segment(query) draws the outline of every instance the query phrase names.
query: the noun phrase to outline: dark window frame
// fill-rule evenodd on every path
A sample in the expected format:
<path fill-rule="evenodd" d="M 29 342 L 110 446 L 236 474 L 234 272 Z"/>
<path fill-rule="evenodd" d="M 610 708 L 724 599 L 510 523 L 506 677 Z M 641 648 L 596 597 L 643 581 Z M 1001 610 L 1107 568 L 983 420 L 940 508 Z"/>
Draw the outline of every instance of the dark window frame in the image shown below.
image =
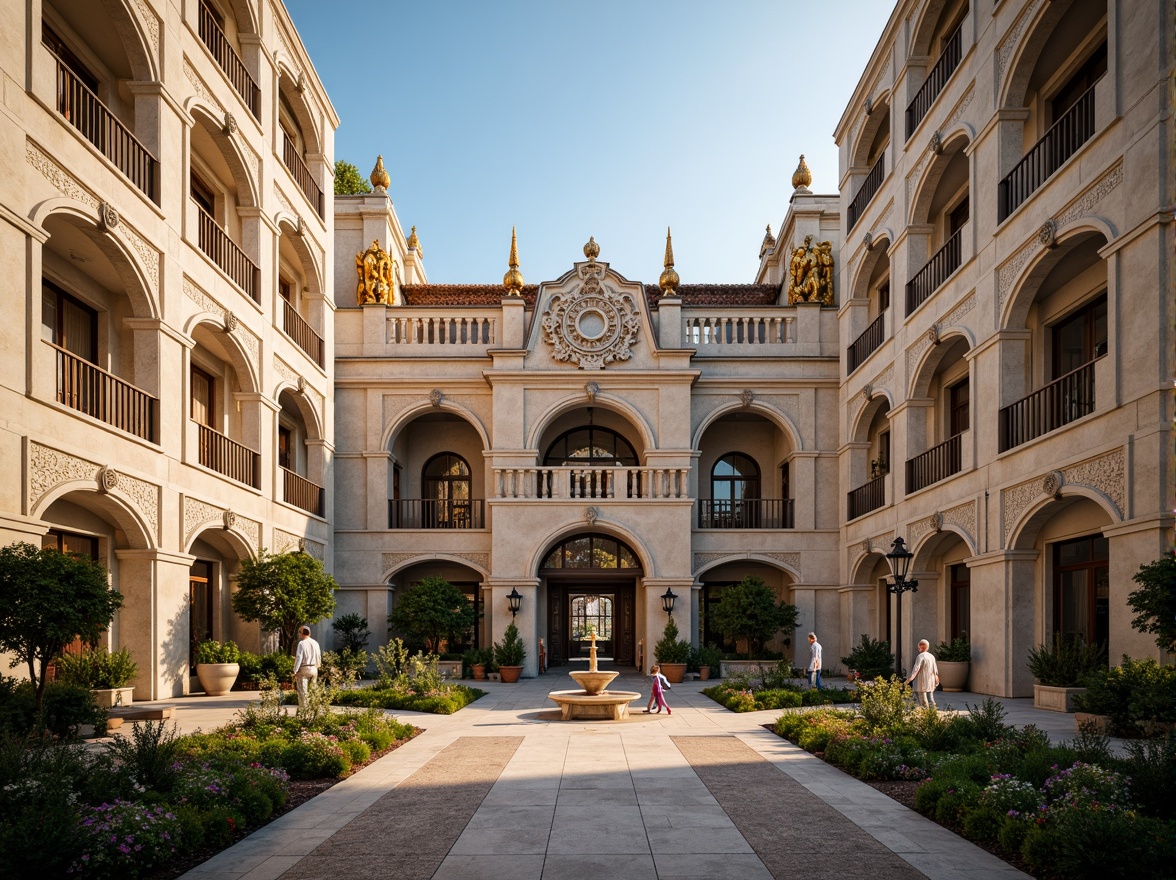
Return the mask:
<path fill-rule="evenodd" d="M 637 467 L 640 461 L 635 448 L 624 436 L 614 429 L 588 424 L 569 429 L 556 437 L 548 447 L 543 459 L 543 466 L 548 467 L 573 466 L 596 467 Z M 587 457 L 571 457 L 568 453 L 567 438 L 584 431 L 588 432 L 588 441 L 587 448 L 594 450 L 599 447 L 596 438 L 597 434 L 612 437 L 612 456 L 598 456 L 594 454 Z M 632 462 L 625 461 L 626 456 L 618 453 L 621 443 L 629 451 Z M 558 454 L 556 448 L 561 442 L 564 444 L 563 455 Z"/>
<path fill-rule="evenodd" d="M 52 343 L 89 362 L 98 365 L 99 359 L 98 337 L 99 311 L 48 278 L 42 275 L 42 328 L 46 327 L 46 294 L 51 294 L 54 298 L 54 313 L 51 339 Z M 89 320 L 89 344 L 92 355 L 77 351 L 67 345 L 65 334 L 65 309 L 67 305 L 77 309 L 84 313 Z"/>
<path fill-rule="evenodd" d="M 1107 352 L 1109 337 L 1109 315 L 1107 294 L 1104 290 L 1097 295 L 1048 325 L 1051 345 L 1051 360 L 1052 378 L 1056 379 L 1091 362 Z M 1082 322 L 1083 349 L 1081 357 L 1083 362 L 1075 366 L 1062 364 L 1061 334 L 1069 327 L 1078 321 Z M 1100 310 L 1102 314 L 1102 328 L 1100 334 L 1099 323 L 1099 314 Z"/>
<path fill-rule="evenodd" d="M 966 376 L 948 387 L 949 425 L 949 437 L 954 437 L 970 429 L 970 377 Z"/>

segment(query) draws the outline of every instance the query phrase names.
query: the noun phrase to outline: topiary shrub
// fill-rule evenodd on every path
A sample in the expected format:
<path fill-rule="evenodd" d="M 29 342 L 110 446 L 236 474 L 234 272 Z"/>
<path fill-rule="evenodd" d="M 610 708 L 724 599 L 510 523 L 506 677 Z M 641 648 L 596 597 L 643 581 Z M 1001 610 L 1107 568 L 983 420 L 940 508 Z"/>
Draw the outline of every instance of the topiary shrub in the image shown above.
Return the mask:
<path fill-rule="evenodd" d="M 895 657 L 886 641 L 870 639 L 866 634 L 862 634 L 860 643 L 846 656 L 841 658 L 841 662 L 849 669 L 856 671 L 861 678 L 868 679 L 891 676 L 895 669 Z"/>
<path fill-rule="evenodd" d="M 689 659 L 691 648 L 690 642 L 685 640 L 679 640 L 679 631 L 671 615 L 663 632 L 663 637 L 654 645 L 653 654 L 659 663 L 686 663 Z"/>

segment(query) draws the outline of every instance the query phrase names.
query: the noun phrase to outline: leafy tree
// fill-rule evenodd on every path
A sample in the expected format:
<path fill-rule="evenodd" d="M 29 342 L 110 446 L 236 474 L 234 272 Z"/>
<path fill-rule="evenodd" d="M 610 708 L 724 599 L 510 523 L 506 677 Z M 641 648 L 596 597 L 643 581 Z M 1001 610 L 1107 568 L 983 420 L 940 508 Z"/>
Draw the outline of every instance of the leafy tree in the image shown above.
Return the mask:
<path fill-rule="evenodd" d="M 372 192 L 372 188 L 355 165 L 339 158 L 335 163 L 334 184 L 334 195 L 368 194 Z"/>
<path fill-rule="evenodd" d="M 0 549 L 0 648 L 13 654 L 12 667 L 26 663 L 30 681 L 35 688 L 38 717 L 42 714 L 48 663 L 76 638 L 94 644 L 123 604 L 123 596 L 109 586 L 106 569 L 89 558 L 61 553 L 55 549 L 40 549 L 29 543 L 16 543 Z"/>
<path fill-rule="evenodd" d="M 790 635 L 799 624 L 799 613 L 796 606 L 783 602 L 777 603 L 774 591 L 759 577 L 747 576 L 739 583 L 723 590 L 720 602 L 710 612 L 710 625 L 728 639 L 746 638 L 748 642 L 748 658 L 752 657 L 753 645 L 757 645 L 762 649 L 763 644 L 782 631 Z"/>
<path fill-rule="evenodd" d="M 1155 635 L 1156 646 L 1176 654 L 1176 553 L 1169 551 L 1158 560 L 1142 566 L 1132 579 L 1141 587 L 1128 595 L 1128 604 L 1137 615 L 1132 622 L 1132 627 L 1142 633 Z"/>
<path fill-rule="evenodd" d="M 410 641 L 423 642 L 428 652 L 438 653 L 442 640 L 460 637 L 474 625 L 477 619 L 475 609 L 462 591 L 441 576 L 429 576 L 399 596 L 396 606 L 388 618 L 391 630 L 400 634 Z"/>
<path fill-rule="evenodd" d="M 337 645 L 341 651 L 359 652 L 366 649 L 371 633 L 368 627 L 368 619 L 357 613 L 349 613 L 334 620 L 331 625 L 336 634 Z"/>
<path fill-rule="evenodd" d="M 338 586 L 318 560 L 306 553 L 299 551 L 271 555 L 263 548 L 256 559 L 247 559 L 242 563 L 237 582 L 238 588 L 232 599 L 233 610 L 245 621 L 258 621 L 264 629 L 278 631 L 281 650 L 290 652 L 296 640 L 299 626 L 316 622 L 330 615 L 335 607 L 334 591 Z"/>

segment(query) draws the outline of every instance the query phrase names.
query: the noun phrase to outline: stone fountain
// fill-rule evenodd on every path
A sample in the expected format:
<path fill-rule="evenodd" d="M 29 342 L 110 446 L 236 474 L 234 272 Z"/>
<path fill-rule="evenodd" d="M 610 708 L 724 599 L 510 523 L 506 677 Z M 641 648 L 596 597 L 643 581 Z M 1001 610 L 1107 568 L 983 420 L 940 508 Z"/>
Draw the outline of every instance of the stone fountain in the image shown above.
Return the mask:
<path fill-rule="evenodd" d="M 626 691 L 610 691 L 605 688 L 619 673 L 615 671 L 599 671 L 597 665 L 596 633 L 592 632 L 588 671 L 572 671 L 568 674 L 581 686 L 580 690 L 551 691 L 548 696 L 561 707 L 561 720 L 566 721 L 581 718 L 609 719 L 619 721 L 628 716 L 628 704 L 642 697 L 641 693 Z"/>

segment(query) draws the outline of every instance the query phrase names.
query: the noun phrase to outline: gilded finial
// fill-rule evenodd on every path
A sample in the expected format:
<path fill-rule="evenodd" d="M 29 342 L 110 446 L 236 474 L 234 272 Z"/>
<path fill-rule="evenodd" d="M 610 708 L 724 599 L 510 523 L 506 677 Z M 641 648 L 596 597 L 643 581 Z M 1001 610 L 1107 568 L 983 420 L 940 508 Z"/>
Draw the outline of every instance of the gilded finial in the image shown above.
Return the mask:
<path fill-rule="evenodd" d="M 766 227 L 766 233 L 761 246 L 759 257 L 762 258 L 766 253 L 774 248 L 776 244 L 776 240 L 772 232 L 771 226 L 769 223 Z"/>
<path fill-rule="evenodd" d="M 385 168 L 382 159 L 382 155 L 378 155 L 376 164 L 371 173 L 370 178 L 372 185 L 377 192 L 386 193 L 387 189 L 390 184 L 390 177 Z"/>
<path fill-rule="evenodd" d="M 600 251 L 600 246 L 595 242 L 594 237 L 590 236 L 589 242 L 584 245 L 583 252 L 590 262 L 594 262 Z"/>
<path fill-rule="evenodd" d="M 407 242 L 407 247 L 410 249 L 415 249 L 418 253 L 419 256 L 423 257 L 423 251 L 416 231 L 416 227 L 415 225 L 411 227 L 411 233 Z"/>
<path fill-rule="evenodd" d="M 664 262 L 664 269 L 659 280 L 659 285 L 663 296 L 671 296 L 675 294 L 680 281 L 678 274 L 674 269 L 674 261 L 670 229 L 668 226 Z"/>
<path fill-rule="evenodd" d="M 807 165 L 803 154 L 801 154 L 799 164 L 792 177 L 792 184 L 795 190 L 803 192 L 807 192 L 808 188 L 812 181 L 812 176 L 811 171 Z"/>
<path fill-rule="evenodd" d="M 509 296 L 521 296 L 521 291 L 524 285 L 524 279 L 519 269 L 519 262 L 517 248 L 517 240 L 516 229 L 512 226 L 512 238 L 509 259 L 509 268 L 503 279 L 503 285 Z"/>

